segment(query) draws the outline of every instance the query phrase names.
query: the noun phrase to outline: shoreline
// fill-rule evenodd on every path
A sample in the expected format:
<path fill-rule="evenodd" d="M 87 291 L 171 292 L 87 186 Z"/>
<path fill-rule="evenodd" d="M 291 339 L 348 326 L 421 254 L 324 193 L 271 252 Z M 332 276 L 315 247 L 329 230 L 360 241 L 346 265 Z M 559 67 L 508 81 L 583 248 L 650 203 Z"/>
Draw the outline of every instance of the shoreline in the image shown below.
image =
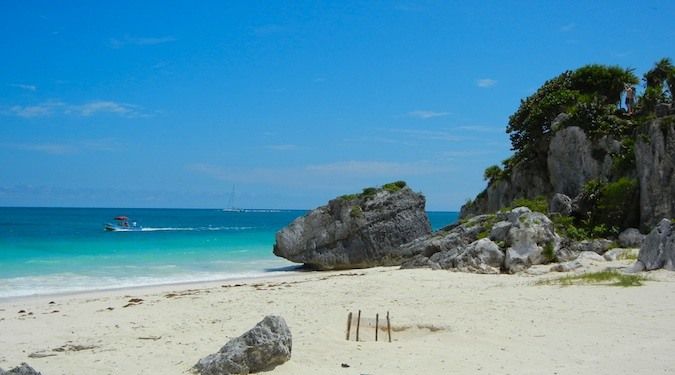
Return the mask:
<path fill-rule="evenodd" d="M 332 373 L 349 375 L 397 373 L 460 374 L 537 374 L 656 373 L 675 366 L 675 359 L 669 353 L 675 328 L 670 324 L 675 303 L 675 271 L 649 272 L 651 280 L 640 287 L 624 288 L 601 285 L 562 286 L 537 284 L 538 280 L 564 276 L 570 273 L 499 275 L 485 275 L 422 269 L 400 270 L 397 266 L 335 271 L 298 272 L 271 277 L 222 282 L 180 284 L 58 296 L 40 296 L 0 303 L 0 367 L 7 370 L 24 362 L 46 375 L 82 373 L 108 374 L 129 373 L 188 374 L 191 366 L 202 357 L 215 352 L 229 340 L 250 329 L 267 314 L 284 316 L 293 336 L 292 360 L 270 371 L 270 375 Z M 392 343 L 374 342 L 372 322 L 377 312 L 382 316 L 389 311 L 392 318 Z M 363 311 L 361 341 L 345 341 L 347 312 Z M 589 264 L 585 271 L 628 265 L 626 261 Z"/>
<path fill-rule="evenodd" d="M 254 276 L 244 277 L 223 278 L 210 280 L 201 280 L 182 282 L 182 281 L 143 285 L 114 287 L 107 288 L 49 293 L 34 294 L 28 295 L 0 297 L 0 305 L 17 301 L 43 300 L 57 298 L 83 297 L 95 295 L 114 295 L 125 294 L 125 291 L 135 291 L 139 293 L 153 293 L 167 289 L 182 288 L 187 288 L 197 286 L 204 288 L 214 287 L 218 284 L 225 283 L 242 283 L 248 281 L 274 279 L 304 273 L 309 271 L 300 269 L 298 270 L 276 271 L 266 272 Z M 298 264 L 298 268 L 303 267 Z M 288 266 L 290 268 L 295 266 Z"/>

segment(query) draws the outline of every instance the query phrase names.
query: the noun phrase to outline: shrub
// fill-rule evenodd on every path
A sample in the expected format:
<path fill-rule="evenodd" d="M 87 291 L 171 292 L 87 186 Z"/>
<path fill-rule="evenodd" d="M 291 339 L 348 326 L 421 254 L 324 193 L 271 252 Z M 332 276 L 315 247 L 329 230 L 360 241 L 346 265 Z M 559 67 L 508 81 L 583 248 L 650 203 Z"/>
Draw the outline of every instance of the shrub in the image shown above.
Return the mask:
<path fill-rule="evenodd" d="M 497 181 L 501 179 L 503 171 L 500 167 L 496 165 L 493 165 L 485 169 L 483 177 L 490 184 Z"/>
<path fill-rule="evenodd" d="M 363 216 L 363 212 L 361 207 L 357 205 L 358 206 L 353 206 L 350 211 L 350 216 L 353 218 L 358 218 Z"/>
<path fill-rule="evenodd" d="M 390 192 L 394 192 L 398 191 L 402 189 L 407 185 L 405 181 L 397 181 L 383 185 L 383 189 L 384 189 Z"/>
<path fill-rule="evenodd" d="M 548 202 L 545 196 L 539 196 L 533 199 L 528 199 L 522 198 L 513 200 L 511 204 L 508 208 L 510 210 L 514 208 L 523 206 L 528 208 L 534 212 L 548 213 Z"/>
<path fill-rule="evenodd" d="M 617 153 L 612 155 L 612 169 L 615 174 L 620 175 L 624 175 L 628 172 L 634 170 L 636 166 L 635 153 L 635 141 L 634 137 L 626 137 L 622 139 L 620 151 Z"/>
<path fill-rule="evenodd" d="M 364 188 L 361 195 L 364 197 L 369 197 L 373 196 L 377 193 L 378 189 L 373 187 L 367 187 L 369 188 Z"/>
<path fill-rule="evenodd" d="M 348 194 L 340 196 L 340 199 L 347 201 L 350 201 L 355 200 L 359 198 L 359 195 L 357 194 Z"/>
<path fill-rule="evenodd" d="M 638 186 L 637 181 L 626 177 L 623 177 L 615 182 L 609 183 L 604 186 L 601 191 L 597 206 L 600 216 L 596 222 L 605 225 L 609 228 L 614 227 L 621 227 L 628 212 L 627 211 L 630 207 L 629 203 L 632 202 Z"/>
<path fill-rule="evenodd" d="M 547 242 L 544 247 L 542 253 L 542 255 L 546 258 L 548 262 L 553 262 L 556 260 L 556 256 L 554 247 L 553 243 L 549 242 Z"/>
<path fill-rule="evenodd" d="M 591 237 L 604 237 L 610 235 L 617 235 L 620 230 L 624 228 L 628 218 L 635 216 L 633 203 L 635 202 L 638 186 L 637 181 L 626 177 L 623 177 L 616 181 L 608 183 L 604 183 L 597 180 L 592 180 L 586 183 L 583 188 L 583 192 L 588 208 L 589 215 L 581 220 L 581 227 L 585 229 Z"/>

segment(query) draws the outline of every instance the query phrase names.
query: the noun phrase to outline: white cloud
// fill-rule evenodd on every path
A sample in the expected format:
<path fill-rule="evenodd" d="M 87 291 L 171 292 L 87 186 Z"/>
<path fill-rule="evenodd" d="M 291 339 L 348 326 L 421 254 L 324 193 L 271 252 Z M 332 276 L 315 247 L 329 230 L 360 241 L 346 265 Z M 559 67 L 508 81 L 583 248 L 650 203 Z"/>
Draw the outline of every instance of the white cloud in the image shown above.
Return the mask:
<path fill-rule="evenodd" d="M 560 31 L 563 32 L 569 32 L 575 29 L 576 26 L 575 23 L 569 23 L 565 25 L 561 27 L 560 26 Z"/>
<path fill-rule="evenodd" d="M 3 113 L 20 117 L 27 118 L 46 117 L 55 114 L 74 115 L 86 117 L 101 113 L 107 113 L 127 117 L 142 117 L 148 115 L 141 111 L 141 107 L 130 104 L 111 101 L 104 101 L 100 100 L 88 102 L 83 104 L 70 104 L 53 100 L 34 105 L 24 106 L 16 105 L 11 107 Z"/>
<path fill-rule="evenodd" d="M 489 88 L 495 86 L 497 83 L 497 81 L 489 78 L 485 78 L 481 79 L 478 79 L 476 82 L 477 86 L 483 88 Z"/>
<path fill-rule="evenodd" d="M 110 38 L 110 46 L 113 48 L 121 48 L 127 45 L 146 46 L 153 45 L 157 45 L 176 41 L 175 37 L 171 36 L 153 37 L 142 37 L 128 36 L 128 35 L 120 39 L 116 38 Z"/>
<path fill-rule="evenodd" d="M 67 112 L 71 111 L 82 116 L 87 117 L 97 113 L 111 113 L 126 116 L 134 116 L 139 114 L 136 106 L 124 103 L 120 103 L 111 101 L 94 101 L 80 105 L 76 105 L 70 106 Z"/>
<path fill-rule="evenodd" d="M 414 117 L 422 119 L 427 119 L 446 116 L 450 114 L 449 112 L 439 112 L 427 110 L 416 110 L 414 111 L 408 112 L 408 116 Z"/>
<path fill-rule="evenodd" d="M 29 91 L 33 91 L 33 92 L 37 90 L 37 88 L 35 85 L 23 84 L 12 84 L 9 86 L 13 87 L 18 88 Z"/>
<path fill-rule="evenodd" d="M 17 116 L 25 118 L 29 118 L 42 117 L 48 116 L 52 114 L 58 109 L 63 107 L 64 103 L 57 101 L 47 101 L 36 105 L 24 106 L 17 105 L 10 107 L 8 113 Z"/>

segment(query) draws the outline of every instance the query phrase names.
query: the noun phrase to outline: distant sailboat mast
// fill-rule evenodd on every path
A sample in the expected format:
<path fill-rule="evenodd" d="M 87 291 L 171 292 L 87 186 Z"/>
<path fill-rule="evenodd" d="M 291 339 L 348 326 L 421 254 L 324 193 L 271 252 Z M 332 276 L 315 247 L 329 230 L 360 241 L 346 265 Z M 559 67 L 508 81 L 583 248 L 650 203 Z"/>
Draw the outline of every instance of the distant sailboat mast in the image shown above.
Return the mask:
<path fill-rule="evenodd" d="M 238 208 L 235 207 L 235 186 L 233 183 L 232 188 L 232 190 L 229 198 L 227 208 L 223 209 L 223 211 L 232 212 L 239 212 L 243 211 L 242 209 Z"/>

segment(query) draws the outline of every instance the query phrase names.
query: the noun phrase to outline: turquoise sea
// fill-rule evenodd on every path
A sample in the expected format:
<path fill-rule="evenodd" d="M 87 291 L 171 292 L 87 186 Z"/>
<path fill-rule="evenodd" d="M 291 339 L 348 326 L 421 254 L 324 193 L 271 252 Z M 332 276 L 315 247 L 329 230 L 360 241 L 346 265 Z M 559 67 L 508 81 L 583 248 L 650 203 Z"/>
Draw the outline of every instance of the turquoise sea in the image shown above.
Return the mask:
<path fill-rule="evenodd" d="M 0 298 L 166 284 L 254 277 L 293 270 L 296 265 L 272 254 L 275 232 L 306 212 L 302 210 L 249 210 L 242 212 L 231 212 L 215 209 L 114 209 L 92 208 L 0 208 Z M 142 227 L 141 231 L 119 232 L 105 232 L 104 225 L 119 215 L 125 215 Z M 433 228 L 437 229 L 456 221 L 458 214 L 454 212 L 429 212 Z"/>

